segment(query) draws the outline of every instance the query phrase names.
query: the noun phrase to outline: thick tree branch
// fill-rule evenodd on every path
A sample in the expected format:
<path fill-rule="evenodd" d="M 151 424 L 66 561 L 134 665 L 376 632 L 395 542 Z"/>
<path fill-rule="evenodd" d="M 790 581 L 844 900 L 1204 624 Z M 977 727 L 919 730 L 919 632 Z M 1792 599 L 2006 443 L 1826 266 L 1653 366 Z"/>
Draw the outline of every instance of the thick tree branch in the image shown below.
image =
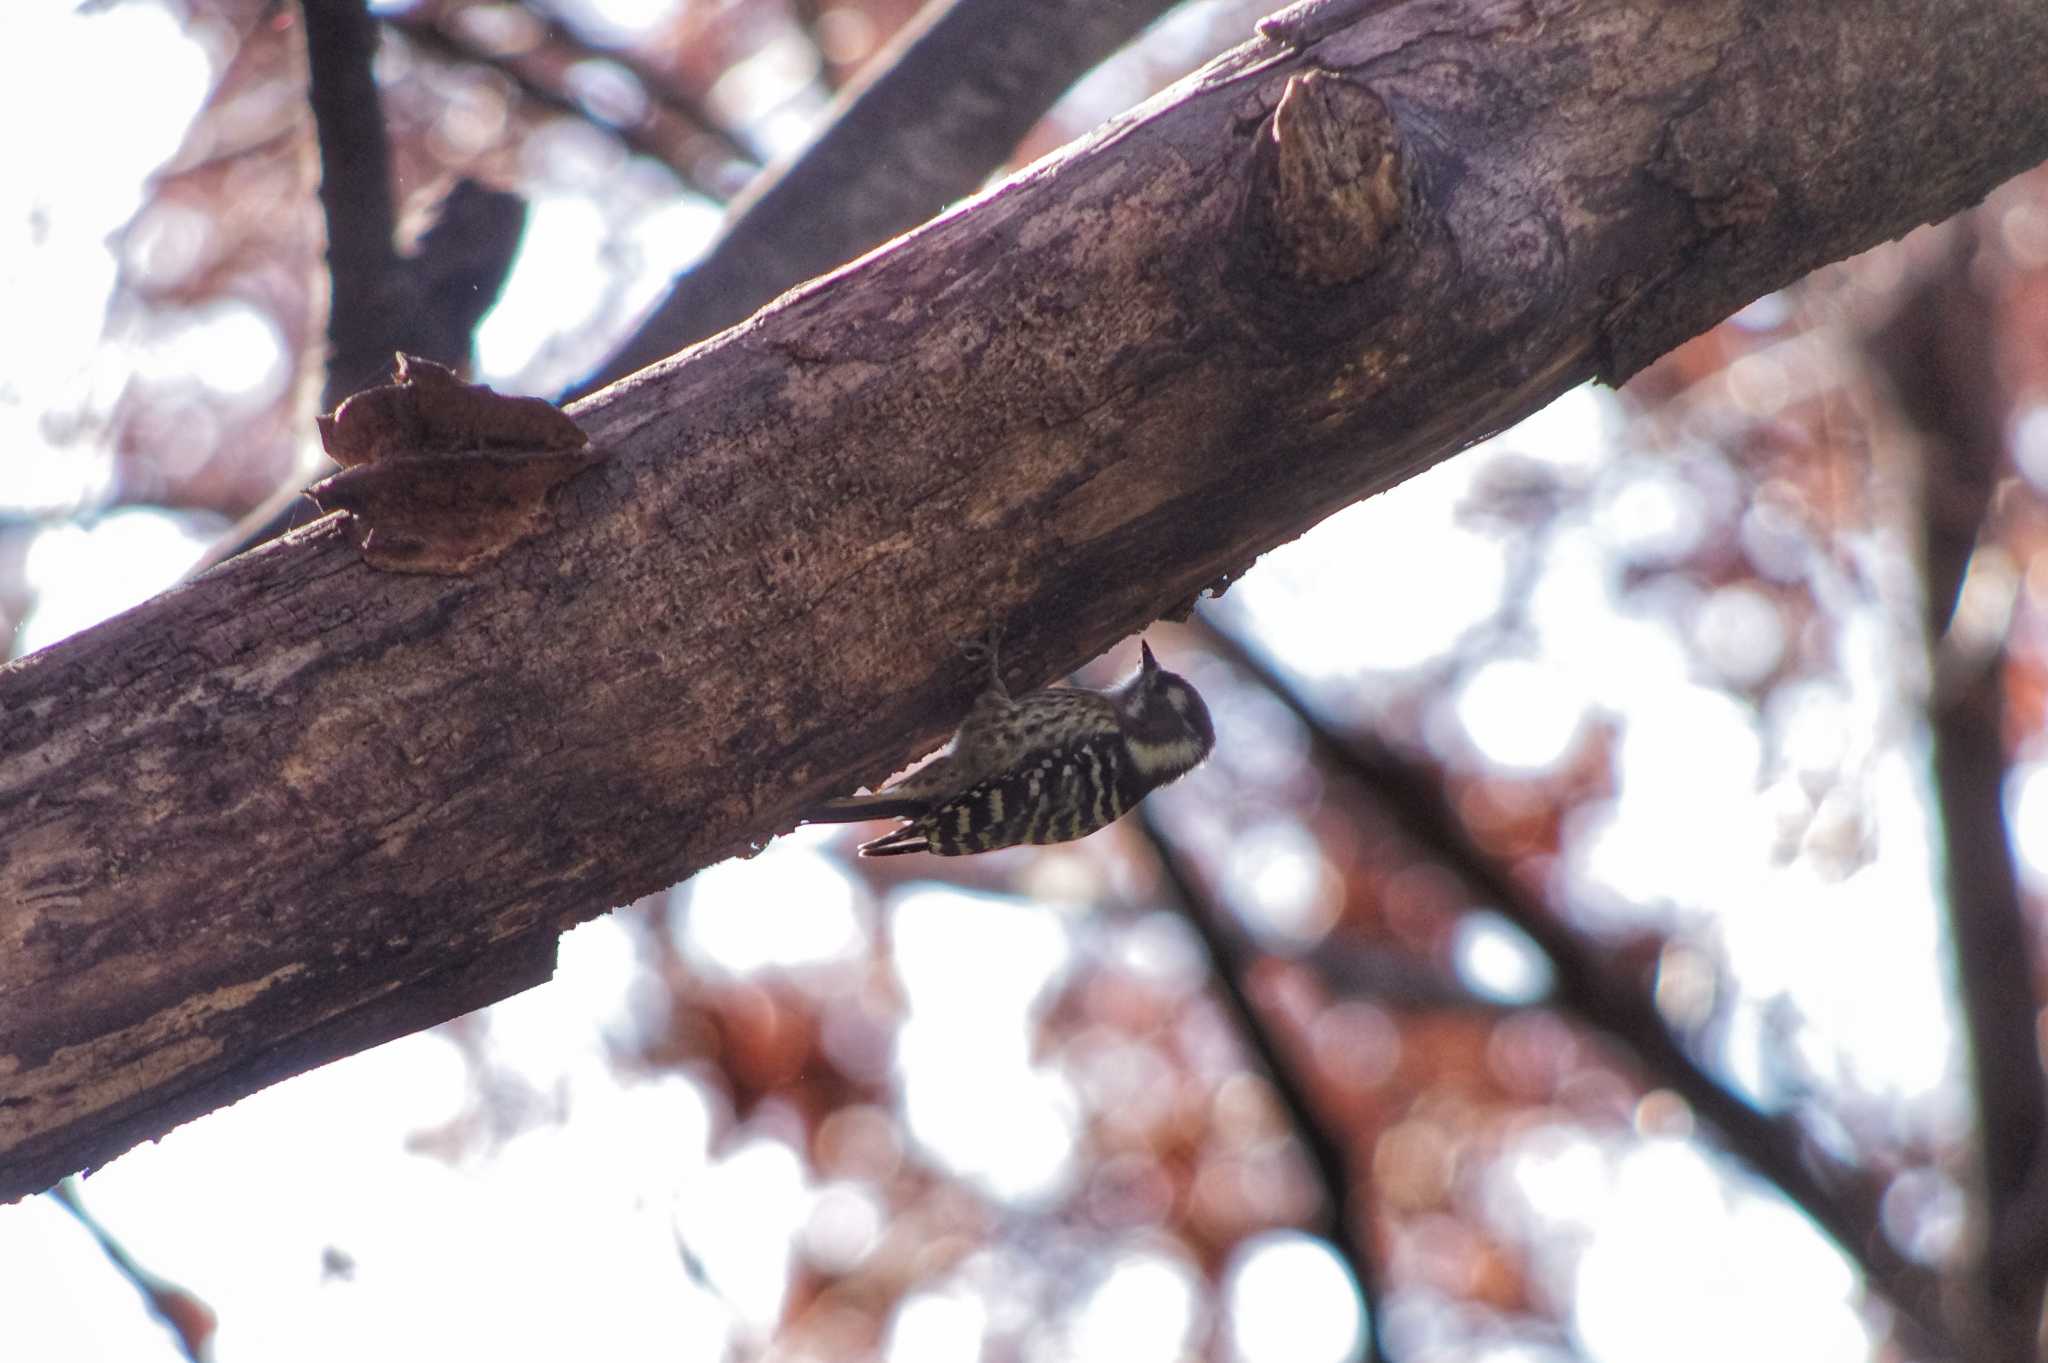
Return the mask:
<path fill-rule="evenodd" d="M 1598 372 L 1613 377 L 1810 267 L 1955 210 L 2048 153 L 2039 89 L 1981 73 L 2048 64 L 2048 13 L 2031 0 L 1872 0 L 1851 12 L 1754 0 L 1435 0 L 1392 8 L 1301 49 L 1262 39 L 980 200 L 572 410 L 604 460 L 552 494 L 553 529 L 463 578 L 373 571 L 333 517 L 0 671 L 0 1197 L 27 1192 L 286 1074 L 498 997 L 540 975 L 555 932 L 765 840 L 808 801 L 882 775 L 950 728 L 977 685 L 952 641 L 1004 624 L 1021 681 L 1069 668 L 1343 505 L 1409 477 Z M 1308 236 L 1257 228 L 1321 192 L 1381 241 L 1352 282 L 1329 283 L 1328 221 Z M 1293 85 L 1296 119 L 1271 117 Z"/>
<path fill-rule="evenodd" d="M 1010 0 L 935 0 L 870 64 L 876 75 L 851 90 L 830 122 L 794 160 L 763 175 L 735 202 L 726 229 L 705 256 L 685 273 L 626 343 L 570 395 L 579 397 L 736 323 L 784 290 L 851 260 L 978 189 L 1004 162 L 1062 91 L 1179 0 L 1040 0 L 1025 6 Z"/>

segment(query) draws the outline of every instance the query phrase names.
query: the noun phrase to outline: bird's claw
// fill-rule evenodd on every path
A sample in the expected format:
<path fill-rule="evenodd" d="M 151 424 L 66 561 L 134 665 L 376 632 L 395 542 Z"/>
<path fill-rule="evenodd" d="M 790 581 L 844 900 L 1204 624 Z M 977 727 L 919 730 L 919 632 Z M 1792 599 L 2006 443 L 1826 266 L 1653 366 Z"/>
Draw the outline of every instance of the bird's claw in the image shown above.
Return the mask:
<path fill-rule="evenodd" d="M 987 665 L 991 687 L 1002 690 L 1002 684 L 999 659 L 1003 628 L 1000 624 L 990 626 L 984 635 L 959 641 L 958 646 L 963 655 L 972 663 Z"/>

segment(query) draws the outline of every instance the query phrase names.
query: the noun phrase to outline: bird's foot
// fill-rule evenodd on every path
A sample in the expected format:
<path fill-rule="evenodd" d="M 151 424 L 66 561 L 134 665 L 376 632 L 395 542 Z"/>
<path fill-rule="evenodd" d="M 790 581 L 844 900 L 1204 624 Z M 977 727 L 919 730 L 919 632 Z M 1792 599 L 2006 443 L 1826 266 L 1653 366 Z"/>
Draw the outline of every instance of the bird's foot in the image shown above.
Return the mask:
<path fill-rule="evenodd" d="M 958 642 L 958 647 L 970 662 L 987 665 L 990 689 L 1006 693 L 1000 670 L 1000 646 L 1004 631 L 1002 625 L 996 624 L 990 626 L 983 636 L 969 638 Z"/>

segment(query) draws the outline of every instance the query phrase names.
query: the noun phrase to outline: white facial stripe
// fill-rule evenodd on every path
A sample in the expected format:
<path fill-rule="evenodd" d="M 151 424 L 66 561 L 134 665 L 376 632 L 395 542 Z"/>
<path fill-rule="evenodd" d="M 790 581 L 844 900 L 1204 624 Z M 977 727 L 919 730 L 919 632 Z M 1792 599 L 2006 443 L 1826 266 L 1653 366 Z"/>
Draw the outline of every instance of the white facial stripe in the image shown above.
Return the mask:
<path fill-rule="evenodd" d="M 1150 778 L 1169 772 L 1178 773 L 1188 771 L 1206 755 L 1206 749 L 1197 736 L 1189 735 L 1160 742 L 1132 739 L 1128 744 L 1134 764 L 1141 775 Z"/>

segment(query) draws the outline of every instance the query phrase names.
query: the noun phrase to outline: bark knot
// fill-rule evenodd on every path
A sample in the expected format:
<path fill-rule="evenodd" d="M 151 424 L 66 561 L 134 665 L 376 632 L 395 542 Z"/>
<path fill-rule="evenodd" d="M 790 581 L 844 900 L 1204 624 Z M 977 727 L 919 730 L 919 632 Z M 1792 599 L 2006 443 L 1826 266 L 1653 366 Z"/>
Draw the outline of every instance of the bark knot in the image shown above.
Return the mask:
<path fill-rule="evenodd" d="M 1386 105 L 1370 89 L 1336 73 L 1317 70 L 1291 76 L 1255 147 L 1250 227 L 1261 236 L 1272 269 L 1306 285 L 1333 286 L 1361 279 L 1381 261 L 1383 243 L 1400 226 L 1405 212 L 1407 172 L 1398 126 Z"/>

